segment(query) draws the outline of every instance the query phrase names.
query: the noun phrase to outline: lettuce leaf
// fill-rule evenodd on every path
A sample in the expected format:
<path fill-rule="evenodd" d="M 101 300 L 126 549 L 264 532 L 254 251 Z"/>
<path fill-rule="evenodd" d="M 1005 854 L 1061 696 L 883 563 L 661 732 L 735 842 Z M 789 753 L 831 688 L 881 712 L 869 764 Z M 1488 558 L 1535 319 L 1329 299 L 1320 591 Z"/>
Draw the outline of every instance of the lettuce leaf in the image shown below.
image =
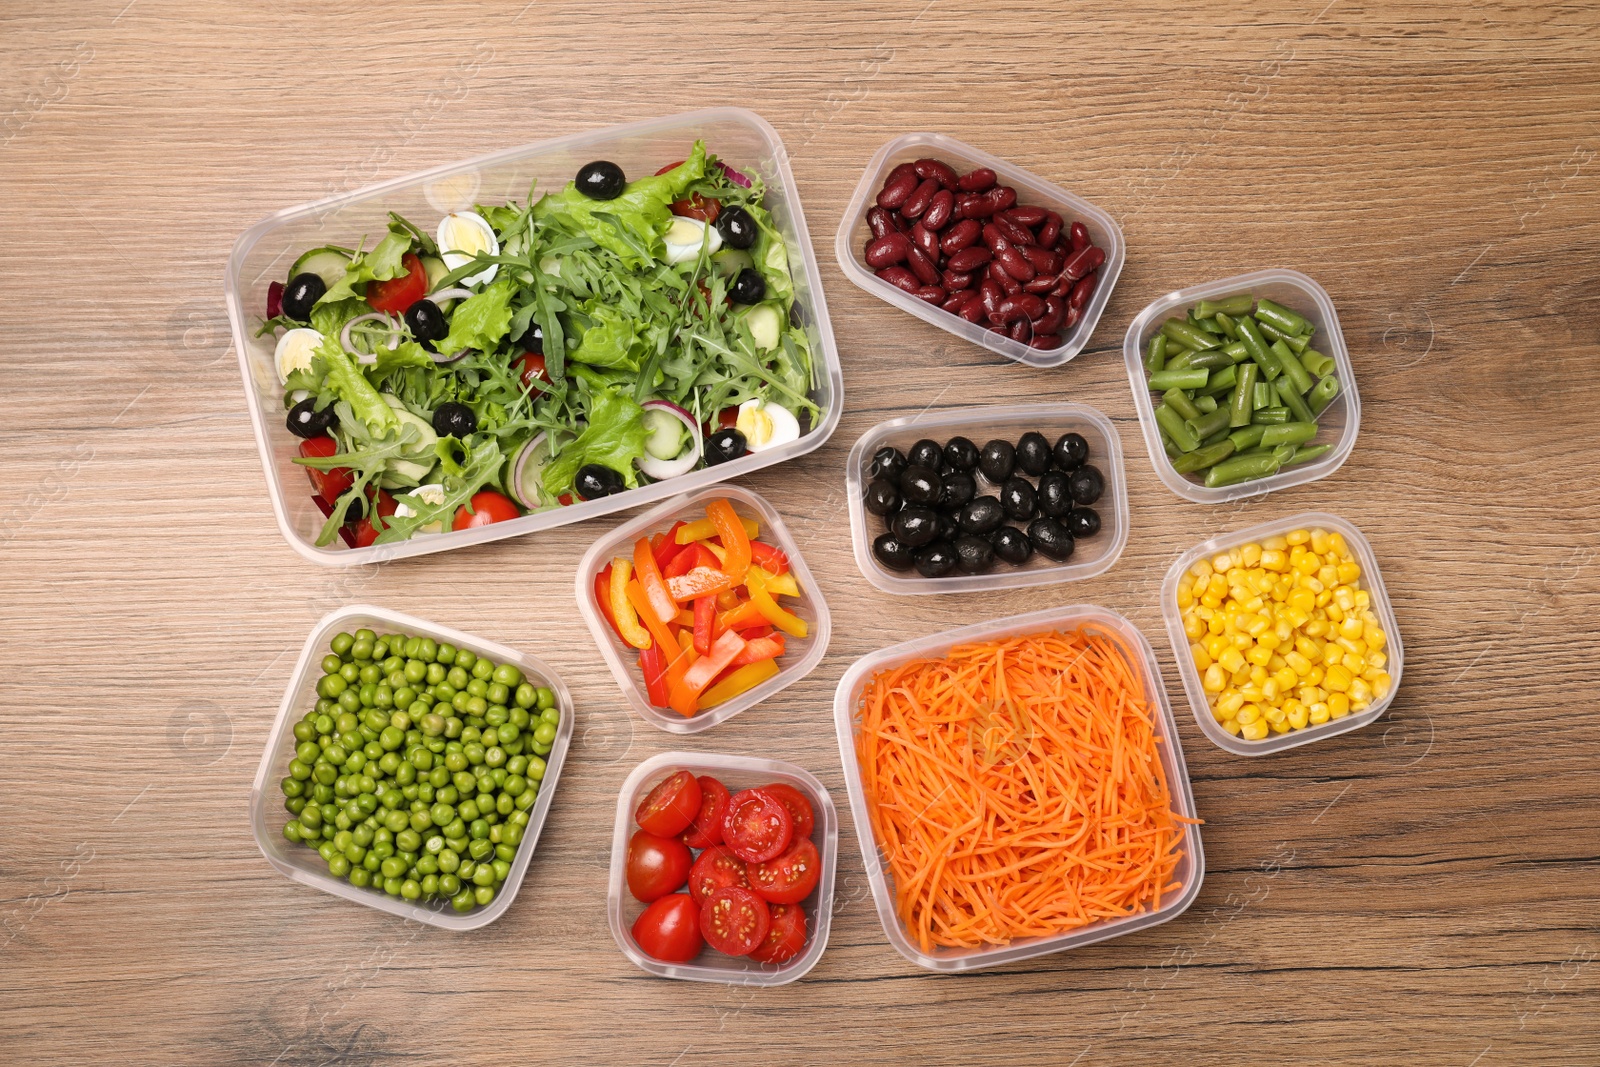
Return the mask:
<path fill-rule="evenodd" d="M 664 256 L 665 247 L 662 238 L 671 221 L 670 203 L 682 196 L 687 187 L 703 177 L 707 160 L 704 142 L 696 141 L 688 159 L 664 174 L 637 179 L 626 184 L 622 194 L 611 200 L 594 200 L 581 193 L 572 182 L 560 194 L 547 194 L 534 206 L 535 219 L 558 216 L 586 234 L 600 246 L 615 254 L 629 267 L 641 268 Z"/>
<path fill-rule="evenodd" d="M 565 446 L 545 468 L 541 477 L 543 487 L 552 498 L 571 490 L 577 471 L 586 464 L 597 463 L 620 472 L 628 488 L 636 487 L 638 483 L 634 461 L 644 455 L 646 435 L 642 421 L 643 409 L 621 390 L 599 385 L 590 392 L 586 427 L 575 440 Z"/>
<path fill-rule="evenodd" d="M 351 357 L 343 349 L 336 337 L 326 337 L 316 351 L 316 356 L 322 360 L 325 372 L 325 384 L 349 406 L 352 414 L 375 436 L 399 428 L 399 420 Z"/>
<path fill-rule="evenodd" d="M 480 292 L 464 300 L 452 313 L 449 333 L 436 347 L 447 356 L 466 349 L 474 349 L 485 352 L 492 351 L 509 332 L 513 313 L 509 305 L 518 288 L 516 280 L 508 277 L 501 277 Z"/>
<path fill-rule="evenodd" d="M 583 308 L 583 313 L 591 322 L 580 336 L 578 346 L 569 352 L 567 358 L 573 361 L 598 367 L 621 368 L 631 371 L 638 371 L 640 366 L 636 351 L 640 324 L 611 306 L 591 300 Z"/>

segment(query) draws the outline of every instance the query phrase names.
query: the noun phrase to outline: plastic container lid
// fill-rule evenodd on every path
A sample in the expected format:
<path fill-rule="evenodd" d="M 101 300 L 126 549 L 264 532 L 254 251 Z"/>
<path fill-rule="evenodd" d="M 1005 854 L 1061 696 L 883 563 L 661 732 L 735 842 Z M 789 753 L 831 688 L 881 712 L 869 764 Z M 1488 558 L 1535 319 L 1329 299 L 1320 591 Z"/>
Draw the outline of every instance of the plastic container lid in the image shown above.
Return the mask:
<path fill-rule="evenodd" d="M 866 431 L 853 446 L 846 465 L 846 487 L 855 560 L 863 576 L 881 591 L 900 594 L 956 593 L 1023 587 L 1084 579 L 1103 573 L 1118 560 L 1127 542 L 1129 522 L 1124 466 L 1119 437 L 1111 420 L 1092 407 L 1070 403 L 1038 403 L 952 409 L 887 420 Z M 1091 448 L 1089 462 L 1105 474 L 1105 491 L 1093 507 L 1101 516 L 1102 528 L 1094 537 L 1078 541 L 1073 556 L 1059 563 L 1037 553 L 1021 568 L 1000 562 L 987 574 L 924 578 L 912 571 L 896 573 L 880 564 L 872 554 L 872 541 L 885 530 L 883 520 L 867 512 L 862 501 L 873 453 L 885 444 L 905 450 L 920 438 L 929 437 L 943 445 L 950 437 L 966 435 L 980 447 L 996 437 L 1013 442 L 1030 429 L 1039 431 L 1053 444 L 1057 437 L 1072 430 L 1085 436 Z M 979 474 L 980 494 L 999 491 Z"/>
<path fill-rule="evenodd" d="M 831 634 L 831 616 L 796 542 L 776 510 L 756 492 L 732 484 L 710 485 L 668 501 L 600 538 L 587 552 L 577 568 L 575 591 L 576 601 L 600 651 L 630 706 L 643 719 L 668 733 L 691 734 L 704 731 L 770 697 L 809 674 L 824 657 Z M 619 638 L 593 602 L 594 577 L 617 555 L 632 559 L 634 542 L 643 536 L 666 531 L 677 521 L 703 520 L 706 502 L 720 498 L 727 499 L 742 516 L 754 516 L 761 525 L 760 539 L 783 550 L 803 595 L 797 599 L 785 597 L 782 605 L 807 622 L 809 632 L 806 638 L 787 637 L 779 673 L 751 690 L 689 718 L 651 705 L 637 663 L 638 652 Z"/>
<path fill-rule="evenodd" d="M 1151 303 L 1132 321 L 1124 340 L 1124 359 L 1143 433 L 1156 474 L 1168 488 L 1185 499 L 1201 503 L 1223 503 L 1314 481 L 1334 473 L 1352 452 L 1359 431 L 1360 403 L 1354 372 L 1331 298 L 1321 286 L 1305 275 L 1289 269 L 1268 269 L 1198 285 L 1168 294 Z M 1275 475 L 1221 488 L 1206 488 L 1201 477 L 1176 472 L 1163 447 L 1143 361 L 1147 342 L 1168 317 L 1184 315 L 1198 300 L 1237 293 L 1265 297 L 1297 312 L 1317 326 L 1312 344 L 1335 361 L 1341 392 L 1318 418 L 1319 432 L 1313 443 L 1330 443 L 1335 446 L 1318 460 L 1283 469 Z"/>
<path fill-rule="evenodd" d="M 563 682 L 543 661 L 494 642 L 395 611 L 357 603 L 326 614 L 308 636 L 289 683 L 250 792 L 250 820 L 257 845 L 271 865 L 291 879 L 345 899 L 426 924 L 456 931 L 474 930 L 500 918 L 516 897 L 547 817 L 573 732 L 574 711 L 571 696 Z M 456 912 L 446 900 L 424 905 L 388 895 L 379 889 L 361 888 L 328 873 L 326 864 L 314 848 L 287 840 L 281 831 L 291 817 L 284 807 L 277 787 L 295 756 L 294 725 L 317 703 L 316 684 L 321 675 L 320 662 L 334 634 L 366 627 L 381 633 L 396 631 L 449 643 L 497 662 L 516 664 L 529 679 L 537 679 L 554 692 L 561 715 L 535 805 L 529 810 L 529 822 L 501 890 L 489 904 L 464 913 Z"/>
<path fill-rule="evenodd" d="M 1400 687 L 1403 664 L 1401 635 L 1370 543 L 1356 526 L 1335 515 L 1321 512 L 1306 512 L 1213 537 L 1180 555 L 1168 571 L 1161 589 L 1161 608 L 1183 686 L 1196 720 L 1203 733 L 1217 746 L 1238 755 L 1263 756 L 1357 730 L 1377 720 L 1391 705 Z M 1193 563 L 1245 543 L 1301 528 L 1320 528 L 1342 534 L 1362 571 L 1356 586 L 1369 592 L 1374 613 L 1379 617 L 1386 639 L 1387 670 L 1392 680 L 1389 693 L 1362 711 L 1318 725 L 1269 736 L 1261 741 L 1249 741 L 1229 734 L 1215 719 L 1194 662 L 1176 598 L 1180 579 Z"/>
<path fill-rule="evenodd" d="M 755 113 L 741 108 L 723 107 L 622 125 L 518 147 L 401 178 L 276 213 L 251 227 L 235 243 L 225 275 L 226 300 L 250 414 L 276 519 L 290 546 L 307 558 L 328 566 L 350 566 L 432 553 L 548 529 L 654 503 L 673 495 L 742 475 L 803 455 L 821 446 L 836 428 L 843 406 L 843 378 L 819 272 L 784 145 L 775 130 Z M 338 543 L 320 549 L 313 543 L 324 519 L 314 504 L 304 469 L 293 463 L 300 441 L 286 430 L 282 390 L 274 368 L 274 340 L 255 336 L 270 280 L 281 280 L 294 256 L 323 244 L 352 245 L 363 234 L 381 234 L 388 226 L 388 212 L 397 211 L 429 231 L 445 209 L 525 199 L 534 180 L 541 191 L 562 189 L 581 165 L 600 157 L 619 163 L 628 174 L 645 175 L 684 156 L 697 137 L 731 165 L 761 178 L 766 186 L 765 204 L 784 239 L 813 354 L 816 383 L 810 397 L 823 411 L 821 422 L 794 442 L 627 492 L 462 531 L 415 536 L 403 542 L 350 549 Z"/>
<path fill-rule="evenodd" d="M 760 987 L 776 986 L 795 981 L 814 968 L 826 947 L 831 921 L 839 833 L 837 812 L 825 787 L 804 769 L 783 761 L 718 754 L 674 751 L 658 754 L 637 765 L 624 782 L 618 796 L 607 898 L 607 914 L 611 931 L 621 951 L 642 970 L 662 977 Z M 626 888 L 626 854 L 628 842 L 635 830 L 634 812 L 648 790 L 677 769 L 718 778 L 732 792 L 776 782 L 789 783 L 809 797 L 816 816 L 813 838 L 821 855 L 822 869 L 817 888 L 800 904 L 806 912 L 808 941 L 801 953 L 783 964 L 760 964 L 748 958 L 727 956 L 707 946 L 692 963 L 664 963 L 646 955 L 631 936 L 632 925 L 645 908 Z"/>
<path fill-rule="evenodd" d="M 902 134 L 886 143 L 869 162 L 845 212 L 836 239 L 836 255 L 846 276 L 858 287 L 939 328 L 1013 360 L 1034 367 L 1056 367 L 1068 362 L 1085 348 L 1113 290 L 1124 261 L 1124 242 L 1120 228 L 1109 214 L 1088 201 L 1026 171 L 950 137 L 938 133 L 922 132 Z M 1106 251 L 1106 260 L 1098 270 L 1099 280 L 1081 318 L 1060 347 L 1048 350 L 1036 349 L 944 311 L 876 277 L 864 258 L 864 247 L 871 234 L 865 219 L 889 170 L 922 157 L 938 158 L 963 173 L 983 166 L 995 170 L 1000 182 L 1017 188 L 1019 202 L 1056 210 L 1068 224 L 1079 220 L 1088 228 L 1094 243 Z"/>
<path fill-rule="evenodd" d="M 1124 648 L 1156 711 L 1156 736 L 1175 815 L 1196 818 L 1192 792 L 1172 713 L 1151 647 L 1139 630 L 1116 612 L 1096 605 L 1071 605 L 975 624 L 884 648 L 860 658 L 843 676 L 836 691 L 834 705 L 835 723 L 854 823 L 880 921 L 892 946 L 910 961 L 932 971 L 957 972 L 990 967 L 1080 947 L 1164 923 L 1184 912 L 1197 897 L 1204 875 L 1204 856 L 1198 825 L 1184 825 L 1183 852 L 1173 876 L 1183 887 L 1157 910 L 1106 921 L 1055 936 L 1021 939 L 1005 945 L 968 949 L 938 948 L 927 954 L 909 939 L 897 915 L 890 879 L 873 834 L 854 740 L 860 696 L 874 673 L 917 658 L 942 655 L 957 644 L 1055 629 L 1095 629 L 1116 640 Z"/>

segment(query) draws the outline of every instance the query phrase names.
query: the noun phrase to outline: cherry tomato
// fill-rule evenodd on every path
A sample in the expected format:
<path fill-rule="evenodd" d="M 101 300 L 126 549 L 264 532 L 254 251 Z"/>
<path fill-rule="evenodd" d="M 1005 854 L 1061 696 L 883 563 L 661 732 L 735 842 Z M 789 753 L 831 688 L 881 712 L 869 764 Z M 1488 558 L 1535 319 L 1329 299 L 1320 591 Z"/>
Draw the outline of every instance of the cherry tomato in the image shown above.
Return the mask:
<path fill-rule="evenodd" d="M 702 905 L 715 889 L 731 886 L 749 888 L 746 864 L 722 846 L 712 846 L 705 849 L 695 861 L 690 870 L 688 890 L 695 902 Z"/>
<path fill-rule="evenodd" d="M 806 923 L 804 910 L 796 904 L 774 904 L 769 906 L 770 916 L 770 925 L 767 938 L 755 949 L 748 954 L 751 959 L 765 964 L 780 964 L 788 961 L 800 953 L 806 942 Z"/>
<path fill-rule="evenodd" d="M 648 903 L 681 889 L 688 878 L 692 860 L 689 848 L 678 840 L 658 837 L 640 829 L 629 841 L 626 864 L 626 879 L 630 891 L 637 900 Z"/>
<path fill-rule="evenodd" d="M 809 838 L 797 838 L 787 850 L 772 860 L 753 865 L 749 868 L 748 877 L 752 890 L 770 902 L 780 904 L 795 904 L 805 899 L 815 888 L 820 878 L 821 862 L 817 848 Z"/>
<path fill-rule="evenodd" d="M 792 818 L 794 839 L 811 838 L 816 818 L 811 803 L 804 793 L 796 787 L 785 783 L 773 783 L 762 787 L 763 790 L 780 800 L 788 810 Z"/>
<path fill-rule="evenodd" d="M 673 201 L 670 206 L 672 213 L 679 216 L 693 218 L 709 224 L 714 223 L 721 211 L 721 203 L 713 198 L 706 198 L 697 193 L 689 198 Z"/>
<path fill-rule="evenodd" d="M 723 821 L 723 834 L 725 845 L 733 854 L 749 863 L 759 863 L 780 855 L 788 846 L 793 835 L 793 819 L 783 802 L 764 788 L 743 790 L 731 798 Z"/>
<path fill-rule="evenodd" d="M 676 772 L 653 788 L 639 805 L 635 814 L 635 820 L 640 828 L 661 837 L 674 837 L 688 828 L 699 813 L 701 804 L 701 786 L 693 774 L 684 770 Z"/>
<path fill-rule="evenodd" d="M 701 807 L 691 826 L 680 835 L 680 839 L 690 848 L 702 849 L 722 843 L 722 821 L 730 796 L 729 790 L 718 780 L 710 776 L 702 776 L 697 779 L 701 789 Z"/>
<path fill-rule="evenodd" d="M 731 886 L 718 888 L 707 899 L 701 910 L 700 922 L 702 935 L 713 948 L 730 956 L 743 956 L 761 946 L 770 931 L 770 912 L 766 902 L 749 889 Z"/>
<path fill-rule="evenodd" d="M 654 176 L 659 176 L 665 174 L 669 171 L 674 169 L 682 164 L 686 160 L 680 159 L 681 160 L 669 164 L 656 171 Z"/>
<path fill-rule="evenodd" d="M 558 504 L 561 506 L 571 506 L 576 501 L 571 493 L 563 493 L 558 496 Z"/>
<path fill-rule="evenodd" d="M 666 896 L 653 901 L 636 920 L 632 928 L 632 935 L 642 951 L 656 960 L 678 963 L 688 962 L 698 955 L 704 943 L 700 925 L 700 909 L 688 895 L 679 893 Z"/>
<path fill-rule="evenodd" d="M 720 410 L 713 421 L 707 422 L 704 427 L 704 431 L 708 435 L 722 429 L 732 429 L 737 428 L 737 419 L 739 410 L 737 406 L 729 406 Z"/>
<path fill-rule="evenodd" d="M 380 533 L 374 526 L 369 513 L 354 525 L 355 547 L 367 547 L 373 544 Z M 397 502 L 387 491 L 380 489 L 377 494 L 376 514 L 386 518 L 394 515 L 397 509 Z"/>
<path fill-rule="evenodd" d="M 458 531 L 513 519 L 520 517 L 521 511 L 513 501 L 493 490 L 483 490 L 473 495 L 470 502 L 471 511 L 466 507 L 459 508 L 451 528 Z"/>
<path fill-rule="evenodd" d="M 420 259 L 412 253 L 406 253 L 401 261 L 407 273 L 399 277 L 384 281 L 372 281 L 367 284 L 366 300 L 375 311 L 401 315 L 413 304 L 426 295 L 428 282 L 426 270 Z"/>
<path fill-rule="evenodd" d="M 545 357 L 542 353 L 526 352 L 511 364 L 519 375 L 523 389 L 532 392 L 543 392 L 550 379 L 546 365 Z"/>
<path fill-rule="evenodd" d="M 312 467 L 306 467 L 308 475 L 316 493 L 330 504 L 336 503 L 338 498 L 352 486 L 354 479 L 348 468 L 336 467 L 324 472 Z M 298 450 L 301 457 L 308 458 L 326 458 L 338 454 L 339 447 L 332 437 L 324 436 L 302 440 Z"/>

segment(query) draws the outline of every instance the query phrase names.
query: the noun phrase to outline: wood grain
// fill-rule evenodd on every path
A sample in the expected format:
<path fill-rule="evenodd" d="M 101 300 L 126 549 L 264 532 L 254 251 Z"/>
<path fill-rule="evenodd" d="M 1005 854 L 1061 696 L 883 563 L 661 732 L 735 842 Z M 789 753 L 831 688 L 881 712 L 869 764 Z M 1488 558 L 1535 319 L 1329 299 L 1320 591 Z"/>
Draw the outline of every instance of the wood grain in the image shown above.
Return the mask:
<path fill-rule="evenodd" d="M 209 5 L 190 0 L 15 1 L 0 8 L 0 439 L 5 758 L 0 761 L 0 1060 L 9 1063 L 797 1063 L 1592 1064 L 1600 1062 L 1597 809 L 1600 417 L 1599 15 L 1592 5 L 1263 3 L 1233 15 L 1212 4 L 1057 5 L 939 0 L 862 7 L 803 0 L 761 13 L 686 4 Z M 844 422 L 825 448 L 749 481 L 795 519 L 836 624 L 830 655 L 805 682 L 687 745 L 805 764 L 845 798 L 828 703 L 845 665 L 885 641 L 1080 599 L 1121 610 L 1157 645 L 1202 814 L 1209 872 L 1198 902 L 1175 923 L 1079 951 L 955 979 L 921 973 L 890 950 L 875 917 L 847 813 L 832 942 L 806 980 L 766 993 L 648 979 L 616 951 L 603 919 L 608 835 L 617 786 L 636 761 L 676 744 L 627 713 L 570 600 L 574 564 L 605 522 L 347 574 L 306 564 L 277 535 L 252 442 L 222 304 L 223 260 L 242 227 L 285 205 L 507 146 L 718 102 L 755 108 L 788 142 L 845 360 Z M 582 718 L 552 816 L 519 897 L 502 921 L 470 937 L 417 929 L 283 880 L 256 852 L 245 817 L 247 790 L 298 645 L 321 613 L 351 600 L 385 604 L 536 652 L 572 684 Z M 1011 594 L 899 598 L 875 594 L 854 570 L 843 516 L 842 463 L 852 441 L 876 420 L 910 410 L 1040 397 L 1083 400 L 1116 420 L 1127 456 L 1133 533 L 1121 562 L 1096 580 Z M 897 312 L 844 281 L 830 242 L 865 159 L 894 132 L 939 129 L 1072 188 L 1120 218 L 1131 251 L 1089 350 L 1055 372 L 1016 367 Z M 1407 647 L 1405 680 L 1390 714 L 1367 730 L 1269 759 L 1236 759 L 1209 745 L 1186 713 L 1155 600 L 1161 575 L 1179 551 L 1212 533 L 1314 506 L 1348 516 L 1374 541 Z M 1333 294 L 1360 377 L 1363 429 L 1352 459 L 1333 477 L 1236 507 L 1180 502 L 1151 473 L 1119 356 L 1125 324 L 1158 293 L 1269 264 L 1306 270 Z"/>

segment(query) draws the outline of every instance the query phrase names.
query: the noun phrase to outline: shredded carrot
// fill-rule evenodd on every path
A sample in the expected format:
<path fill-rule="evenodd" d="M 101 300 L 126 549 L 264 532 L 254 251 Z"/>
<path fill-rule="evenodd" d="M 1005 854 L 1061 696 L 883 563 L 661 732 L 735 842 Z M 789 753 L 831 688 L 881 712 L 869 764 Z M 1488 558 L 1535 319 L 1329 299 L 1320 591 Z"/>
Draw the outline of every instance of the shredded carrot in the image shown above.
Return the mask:
<path fill-rule="evenodd" d="M 897 911 L 913 940 L 927 953 L 935 946 L 969 948 L 1055 934 L 1160 907 L 1162 899 L 1181 888 L 1174 878 L 1187 819 L 1174 813 L 1156 736 L 1153 711 L 1140 678 L 1119 642 L 1098 631 L 1043 632 L 954 647 L 943 658 L 915 660 L 874 675 L 861 696 L 856 744 L 873 832 L 893 878 Z"/>

